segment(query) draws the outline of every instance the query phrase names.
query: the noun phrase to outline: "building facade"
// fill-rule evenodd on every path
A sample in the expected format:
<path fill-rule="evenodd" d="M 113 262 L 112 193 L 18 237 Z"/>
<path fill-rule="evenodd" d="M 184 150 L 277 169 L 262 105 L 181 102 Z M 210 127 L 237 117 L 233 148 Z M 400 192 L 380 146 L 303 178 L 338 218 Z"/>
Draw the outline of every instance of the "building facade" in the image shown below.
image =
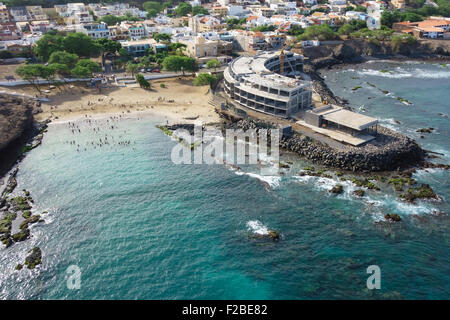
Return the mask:
<path fill-rule="evenodd" d="M 281 63 L 279 54 L 272 52 L 265 52 L 252 57 L 240 57 L 232 61 L 224 71 L 224 89 L 227 96 L 239 105 L 258 111 L 286 118 L 291 116 L 300 110 L 311 107 L 312 92 L 310 79 L 303 73 L 303 56 L 289 52 L 284 54 L 284 75 L 280 74 Z M 287 76 L 287 75 L 295 77 L 293 78 Z"/>

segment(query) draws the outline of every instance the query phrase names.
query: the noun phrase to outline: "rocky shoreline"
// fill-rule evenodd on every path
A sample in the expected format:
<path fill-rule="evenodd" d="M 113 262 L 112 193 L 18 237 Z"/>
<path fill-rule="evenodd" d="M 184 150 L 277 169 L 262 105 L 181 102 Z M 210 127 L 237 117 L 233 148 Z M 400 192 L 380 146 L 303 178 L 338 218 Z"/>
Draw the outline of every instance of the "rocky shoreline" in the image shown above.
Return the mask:
<path fill-rule="evenodd" d="M 47 122 L 39 123 L 34 120 L 34 114 L 41 112 L 40 103 L 32 99 L 5 94 L 0 94 L 0 177 L 4 176 L 25 153 L 40 144 L 43 136 L 39 136 L 46 128 Z"/>
<path fill-rule="evenodd" d="M 291 136 L 283 136 L 280 142 L 280 146 L 310 160 L 326 166 L 354 172 L 361 172 L 365 173 L 381 171 L 393 171 L 407 168 L 424 162 L 425 153 L 414 140 L 386 128 L 380 127 L 377 139 L 369 143 L 362 147 L 349 147 L 344 150 L 337 150 L 300 133 L 295 133 Z M 228 126 L 245 130 L 252 129 L 259 129 L 261 126 L 260 122 L 256 122 L 249 120 L 242 119 Z"/>

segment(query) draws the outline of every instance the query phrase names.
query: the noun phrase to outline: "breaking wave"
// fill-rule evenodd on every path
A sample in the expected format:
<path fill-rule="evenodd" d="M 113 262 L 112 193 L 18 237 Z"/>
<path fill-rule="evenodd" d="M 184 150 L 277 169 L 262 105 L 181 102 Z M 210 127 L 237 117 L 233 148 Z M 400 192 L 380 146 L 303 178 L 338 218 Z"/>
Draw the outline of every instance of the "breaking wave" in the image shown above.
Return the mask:
<path fill-rule="evenodd" d="M 252 221 L 248 221 L 246 225 L 249 232 L 260 235 L 268 235 L 269 233 L 269 229 L 263 224 L 260 221 L 256 220 L 250 220 Z"/>
<path fill-rule="evenodd" d="M 368 69 L 364 69 L 356 72 L 360 75 L 367 76 L 374 76 L 399 79 L 404 78 L 412 78 L 433 79 L 450 78 L 450 71 L 428 71 L 421 69 L 406 70 L 399 68 L 395 70 L 386 72 L 382 72 L 381 70 Z"/>

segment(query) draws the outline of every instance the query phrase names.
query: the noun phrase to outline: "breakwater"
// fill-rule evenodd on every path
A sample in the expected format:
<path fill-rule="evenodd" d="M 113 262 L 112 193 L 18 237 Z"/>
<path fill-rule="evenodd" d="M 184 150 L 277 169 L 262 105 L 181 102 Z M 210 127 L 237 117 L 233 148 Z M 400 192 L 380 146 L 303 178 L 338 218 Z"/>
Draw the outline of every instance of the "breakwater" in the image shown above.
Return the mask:
<path fill-rule="evenodd" d="M 392 171 L 406 168 L 423 163 L 426 154 L 414 140 L 398 133 L 383 127 L 379 127 L 377 138 L 365 145 L 360 147 L 356 147 L 346 146 L 345 148 L 338 150 L 300 133 L 295 133 L 291 136 L 283 136 L 280 142 L 280 146 L 285 149 L 292 151 L 308 159 L 322 164 L 328 166 L 356 172 Z M 224 113 L 220 113 L 222 117 L 228 122 L 227 127 L 239 128 L 244 130 L 261 128 L 270 125 L 260 121 L 257 122 L 250 119 L 240 119 L 236 117 L 230 117 Z"/>

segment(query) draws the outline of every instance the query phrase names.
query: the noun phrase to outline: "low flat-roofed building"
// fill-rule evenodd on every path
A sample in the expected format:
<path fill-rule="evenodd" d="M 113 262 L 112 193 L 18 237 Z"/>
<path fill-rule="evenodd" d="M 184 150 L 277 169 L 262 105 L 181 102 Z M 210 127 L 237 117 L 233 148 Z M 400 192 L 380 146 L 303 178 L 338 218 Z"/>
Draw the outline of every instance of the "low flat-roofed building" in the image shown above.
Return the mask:
<path fill-rule="evenodd" d="M 158 43 L 156 40 L 152 39 L 140 39 L 142 40 L 120 41 L 120 42 L 123 48 L 127 50 L 128 53 L 134 56 L 141 56 L 145 54 L 147 50 L 147 49 L 152 48 L 155 52 L 163 49 L 167 46 L 166 45 L 162 43 Z"/>
<path fill-rule="evenodd" d="M 306 126 L 312 129 L 316 132 L 326 135 L 336 140 L 356 146 L 363 144 L 374 139 L 377 131 L 378 119 L 357 113 L 332 105 L 326 105 L 321 107 L 316 108 L 306 111 L 303 116 L 303 120 L 298 121 L 299 124 Z"/>

